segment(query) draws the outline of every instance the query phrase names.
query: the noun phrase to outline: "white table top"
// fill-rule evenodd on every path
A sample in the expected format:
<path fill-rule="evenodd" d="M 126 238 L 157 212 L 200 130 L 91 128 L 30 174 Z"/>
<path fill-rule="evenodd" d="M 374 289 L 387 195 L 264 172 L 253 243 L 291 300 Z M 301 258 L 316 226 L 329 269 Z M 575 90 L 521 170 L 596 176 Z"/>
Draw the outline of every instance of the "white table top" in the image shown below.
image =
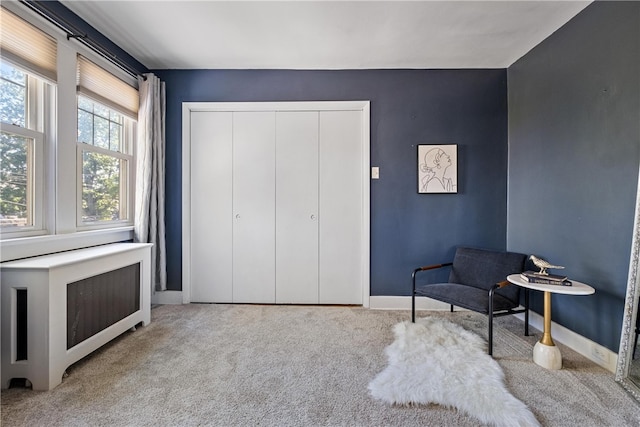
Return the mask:
<path fill-rule="evenodd" d="M 580 295 L 587 295 L 595 293 L 595 289 L 592 287 L 584 283 L 569 279 L 572 283 L 572 286 L 552 285 L 534 283 L 530 283 L 522 278 L 520 274 L 512 274 L 507 277 L 508 281 L 518 286 L 536 290 L 561 294 Z"/>
<path fill-rule="evenodd" d="M 0 269 L 4 270 L 17 269 L 48 270 L 100 257 L 152 246 L 154 245 L 150 243 L 115 243 L 104 245 L 46 255 L 6 262 L 0 264 Z"/>

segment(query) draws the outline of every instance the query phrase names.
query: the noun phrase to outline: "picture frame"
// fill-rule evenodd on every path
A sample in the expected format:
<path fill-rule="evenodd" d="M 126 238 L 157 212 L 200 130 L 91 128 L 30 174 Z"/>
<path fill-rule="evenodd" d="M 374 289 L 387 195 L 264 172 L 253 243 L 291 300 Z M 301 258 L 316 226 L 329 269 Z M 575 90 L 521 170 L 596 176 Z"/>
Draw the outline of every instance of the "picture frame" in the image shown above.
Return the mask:
<path fill-rule="evenodd" d="M 420 144 L 418 147 L 418 193 L 423 194 L 457 193 L 457 144 Z"/>

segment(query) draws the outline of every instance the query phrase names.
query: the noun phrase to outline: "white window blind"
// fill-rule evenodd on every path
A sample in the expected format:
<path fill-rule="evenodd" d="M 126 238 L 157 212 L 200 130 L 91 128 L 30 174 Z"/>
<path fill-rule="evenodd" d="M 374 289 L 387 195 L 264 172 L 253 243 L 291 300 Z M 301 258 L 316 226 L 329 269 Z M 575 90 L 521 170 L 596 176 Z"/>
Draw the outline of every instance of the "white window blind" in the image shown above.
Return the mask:
<path fill-rule="evenodd" d="M 4 8 L 0 8 L 0 48 L 2 57 L 15 65 L 22 67 L 52 82 L 56 82 L 57 72 L 57 45 L 55 39 Z"/>
<path fill-rule="evenodd" d="M 99 103 L 112 108 L 136 120 L 139 103 L 139 99 L 138 90 L 81 55 L 78 55 L 77 68 L 77 91 Z"/>

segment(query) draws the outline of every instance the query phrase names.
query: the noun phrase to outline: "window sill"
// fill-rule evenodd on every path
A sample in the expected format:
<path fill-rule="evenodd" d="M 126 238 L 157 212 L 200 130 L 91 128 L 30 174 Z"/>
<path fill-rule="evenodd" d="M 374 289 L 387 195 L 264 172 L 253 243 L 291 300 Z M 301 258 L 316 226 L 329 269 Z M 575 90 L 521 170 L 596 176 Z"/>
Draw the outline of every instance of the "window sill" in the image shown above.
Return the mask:
<path fill-rule="evenodd" d="M 133 240 L 134 235 L 133 226 L 117 228 L 87 231 L 65 234 L 41 236 L 0 240 L 0 262 L 60 252 L 111 243 Z"/>

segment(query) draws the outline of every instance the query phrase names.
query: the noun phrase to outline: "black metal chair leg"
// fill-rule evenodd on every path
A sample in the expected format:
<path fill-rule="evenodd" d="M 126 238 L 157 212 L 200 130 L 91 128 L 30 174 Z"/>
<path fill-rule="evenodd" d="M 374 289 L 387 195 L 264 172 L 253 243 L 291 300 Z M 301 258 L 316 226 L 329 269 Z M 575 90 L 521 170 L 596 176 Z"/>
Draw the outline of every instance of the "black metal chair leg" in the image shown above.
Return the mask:
<path fill-rule="evenodd" d="M 488 323 L 489 321 L 488 330 L 488 354 L 492 357 L 493 341 L 493 296 L 495 289 L 495 287 L 489 291 L 488 312 Z"/>
<path fill-rule="evenodd" d="M 416 276 L 417 272 L 421 271 L 421 267 L 413 271 L 412 276 L 412 323 L 415 323 L 415 305 L 416 285 Z"/>
<path fill-rule="evenodd" d="M 489 316 L 489 326 L 488 331 L 489 329 L 488 346 L 488 353 L 491 357 L 492 355 L 493 341 L 493 314 L 491 310 L 490 309 Z"/>
<path fill-rule="evenodd" d="M 525 336 L 529 336 L 529 289 L 525 289 Z"/>
<path fill-rule="evenodd" d="M 415 291 L 412 295 L 412 323 L 415 323 Z"/>

